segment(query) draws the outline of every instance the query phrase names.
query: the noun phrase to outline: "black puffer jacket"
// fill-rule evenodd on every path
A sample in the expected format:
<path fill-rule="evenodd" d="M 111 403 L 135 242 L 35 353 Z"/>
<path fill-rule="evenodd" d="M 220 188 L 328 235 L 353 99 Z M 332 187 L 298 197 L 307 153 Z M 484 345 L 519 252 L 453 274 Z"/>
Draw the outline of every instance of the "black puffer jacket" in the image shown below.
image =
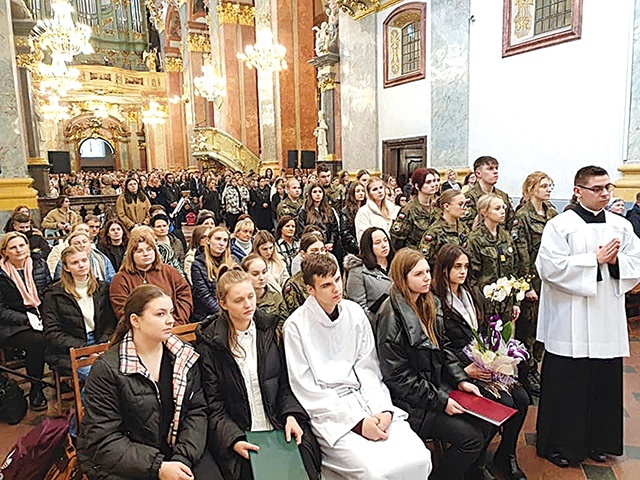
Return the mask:
<path fill-rule="evenodd" d="M 203 251 L 199 249 L 196 254 L 191 269 L 192 294 L 194 305 L 193 313 L 191 318 L 192 322 L 197 322 L 201 321 L 210 315 L 217 315 L 220 311 L 216 294 L 216 279 L 209 279 L 206 264 L 205 256 Z"/>
<path fill-rule="evenodd" d="M 232 450 L 236 441 L 245 440 L 245 431 L 250 429 L 252 422 L 247 390 L 239 367 L 228 346 L 228 333 L 227 320 L 220 315 L 209 319 L 198 327 L 198 340 L 197 351 L 201 354 L 200 364 L 202 372 L 203 388 L 208 406 L 209 423 L 208 448 L 216 459 L 225 479 L 229 480 L 242 478 L 243 464 L 246 460 Z M 274 318 L 260 311 L 256 311 L 254 318 L 257 335 L 256 344 L 259 382 L 265 413 L 275 429 L 283 429 L 288 416 L 293 416 L 304 430 L 303 441 L 300 447 L 302 457 L 308 472 L 318 472 L 320 467 L 320 451 L 315 438 L 308 427 L 308 416 L 291 391 L 282 350 L 277 345 L 275 335 L 275 327 L 277 323 Z"/>
<path fill-rule="evenodd" d="M 177 439 L 171 458 L 165 458 L 161 451 L 161 408 L 157 395 L 157 388 L 153 381 L 140 374 L 126 375 L 120 372 L 119 344 L 116 344 L 95 362 L 85 387 L 85 414 L 78 439 L 78 458 L 82 471 L 94 480 L 157 479 L 162 461 L 180 461 L 191 468 L 199 461 L 206 447 L 206 405 L 201 386 L 199 369 L 196 364 L 188 371 L 187 386 L 181 412 Z"/>
<path fill-rule="evenodd" d="M 105 245 L 98 245 L 98 249 L 110 260 L 116 272 L 118 272 L 123 261 L 126 250 L 127 245 L 124 244 L 116 246 L 114 245 L 109 244 Z"/>
<path fill-rule="evenodd" d="M 69 349 L 81 347 L 86 345 L 86 331 L 82 312 L 76 299 L 64 290 L 61 282 L 56 282 L 45 293 L 42 309 L 42 317 L 46 342 L 45 351 L 45 358 L 48 364 L 57 372 L 68 376 L 71 372 Z M 108 286 L 105 282 L 99 281 L 98 289 L 93 294 L 95 333 L 96 343 L 107 342 L 114 330 L 117 322 L 109 299 Z"/>
<path fill-rule="evenodd" d="M 2 269 L 0 269 L 0 346 L 9 337 L 18 333 L 31 329 L 26 312 L 30 312 L 39 315 L 38 310 L 34 308 L 25 306 L 23 299 L 16 285 Z M 40 256 L 32 256 L 33 266 L 33 277 L 38 293 L 38 297 L 42 300 L 46 289 L 52 281 L 47 264 Z"/>
<path fill-rule="evenodd" d="M 389 298 L 380 307 L 375 325 L 377 349 L 384 382 L 388 386 L 394 404 L 408 412 L 410 426 L 417 432 L 428 432 L 437 413 L 444 413 L 448 399 L 448 393 L 461 382 L 468 379 L 454 355 L 448 350 L 442 327 L 443 323 L 439 300 L 435 297 L 436 307 L 436 330 L 441 348 L 432 343 L 423 332 L 418 317 L 401 294 L 392 286 Z"/>

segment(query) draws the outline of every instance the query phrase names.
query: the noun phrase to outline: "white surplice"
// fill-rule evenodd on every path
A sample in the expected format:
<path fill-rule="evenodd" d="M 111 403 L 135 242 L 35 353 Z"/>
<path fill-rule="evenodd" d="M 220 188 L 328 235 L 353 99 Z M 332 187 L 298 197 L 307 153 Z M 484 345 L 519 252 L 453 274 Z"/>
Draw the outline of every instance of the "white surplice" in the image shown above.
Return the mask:
<path fill-rule="evenodd" d="M 420 439 L 410 428 L 406 420 L 407 414 L 393 405 L 387 388 L 382 381 L 373 335 L 369 321 L 362 308 L 354 302 L 344 300 L 339 303 L 339 317 L 333 322 L 312 295 L 284 323 L 284 340 L 290 384 L 294 394 L 308 413 L 323 453 L 323 474 L 325 478 L 425 480 L 431 471 L 430 454 Z M 385 411 L 393 412 L 393 422 L 389 429 L 389 437 L 386 441 L 372 442 L 351 431 L 362 419 Z"/>
<path fill-rule="evenodd" d="M 543 232 L 540 249 L 536 261 L 536 267 L 542 282 L 537 333 L 537 339 L 544 343 L 547 351 L 564 357 L 609 359 L 629 355 L 629 350 L 625 304 L 625 293 L 634 287 L 640 279 L 640 240 L 635 234 L 629 221 L 620 216 L 605 211 L 606 223 L 587 223 L 571 210 L 555 217 L 547 223 Z M 613 238 L 619 238 L 621 242 L 618 260 L 620 279 L 611 278 L 607 264 L 598 266 L 595 252 L 597 247 L 605 244 Z M 597 281 L 599 267 L 602 277 L 601 281 Z"/>

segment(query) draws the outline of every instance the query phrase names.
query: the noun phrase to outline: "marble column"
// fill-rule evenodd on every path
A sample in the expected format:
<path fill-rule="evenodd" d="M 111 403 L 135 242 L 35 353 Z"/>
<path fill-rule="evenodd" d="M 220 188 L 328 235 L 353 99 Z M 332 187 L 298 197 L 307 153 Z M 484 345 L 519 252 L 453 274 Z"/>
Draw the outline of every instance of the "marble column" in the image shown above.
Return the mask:
<path fill-rule="evenodd" d="M 19 98 L 18 84 L 19 80 L 15 58 L 16 53 L 12 29 L 10 0 L 0 0 L 0 42 L 4 47 L 0 51 L 0 224 L 4 225 L 14 207 L 23 203 L 31 209 L 37 209 L 37 191 L 30 187 L 33 180 L 28 176 L 26 136 L 25 127 L 22 121 L 24 116 Z"/>
<path fill-rule="evenodd" d="M 276 170 L 279 165 L 279 158 L 282 158 L 281 151 L 281 145 L 279 141 L 278 114 L 276 110 L 276 88 L 277 84 L 276 73 L 270 71 L 258 70 L 257 74 L 260 144 L 260 157 L 262 169 L 269 168 Z M 256 0 L 255 4 L 256 12 L 255 22 L 256 36 L 256 42 L 259 42 L 262 35 L 272 35 L 274 44 L 277 43 L 277 36 L 273 35 L 272 19 L 272 6 L 270 0 Z"/>
<path fill-rule="evenodd" d="M 327 125 L 327 151 L 329 155 L 329 160 L 336 160 L 336 101 L 335 97 L 336 89 L 336 77 L 339 67 L 338 63 L 340 59 L 339 55 L 335 53 L 329 53 L 314 58 L 309 62 L 317 68 L 317 81 L 320 92 L 320 109 L 324 114 Z"/>
<path fill-rule="evenodd" d="M 628 120 L 627 145 L 626 157 L 623 164 L 618 169 L 622 174 L 622 178 L 616 182 L 615 195 L 620 197 L 629 202 L 635 202 L 637 193 L 640 192 L 640 0 L 634 0 L 634 23 L 631 62 L 631 71 L 629 111 Z"/>
<path fill-rule="evenodd" d="M 211 60 L 214 66 L 218 66 L 221 77 L 226 79 L 225 65 L 223 59 L 223 50 L 221 46 L 221 27 L 219 17 L 217 13 L 218 0 L 210 0 L 209 3 L 210 34 L 211 50 Z M 213 103 L 213 124 L 218 128 L 226 130 L 226 102 L 223 100 Z"/>
<path fill-rule="evenodd" d="M 432 0 L 430 11 L 431 33 L 431 51 L 426 53 L 430 56 L 431 92 L 431 113 L 430 164 L 435 168 L 468 166 L 469 115 L 469 32 L 470 0 L 460 0 L 453 2 L 446 0 Z"/>
<path fill-rule="evenodd" d="M 360 169 L 380 170 L 379 158 L 377 88 L 376 15 L 369 15 L 357 21 L 341 11 L 339 15 L 340 89 L 342 160 L 342 167 L 352 173 Z"/>

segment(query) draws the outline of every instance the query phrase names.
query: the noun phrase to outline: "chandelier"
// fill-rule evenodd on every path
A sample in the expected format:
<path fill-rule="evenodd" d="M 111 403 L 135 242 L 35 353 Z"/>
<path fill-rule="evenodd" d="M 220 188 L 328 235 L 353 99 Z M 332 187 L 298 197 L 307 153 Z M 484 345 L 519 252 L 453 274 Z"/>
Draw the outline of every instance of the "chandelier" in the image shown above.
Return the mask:
<path fill-rule="evenodd" d="M 218 99 L 226 96 L 226 84 L 224 78 L 221 77 L 217 71 L 218 70 L 212 63 L 210 56 L 207 56 L 202 67 L 202 75 L 193 79 L 196 94 L 197 94 L 209 101 L 213 102 Z"/>
<path fill-rule="evenodd" d="M 41 78 L 40 85 L 40 93 L 45 96 L 52 95 L 59 97 L 63 97 L 67 95 L 69 91 L 81 89 L 82 85 L 78 80 L 80 71 L 73 67 L 68 67 L 64 61 L 57 55 L 52 57 L 52 62 L 50 65 L 43 63 L 39 63 L 37 69 L 38 73 Z"/>
<path fill-rule="evenodd" d="M 52 56 L 59 56 L 61 61 L 68 63 L 72 62 L 75 55 L 93 53 L 94 50 L 89 41 L 91 36 L 91 27 L 82 23 L 77 23 L 72 19 L 73 8 L 68 0 L 53 0 L 50 7 L 53 12 L 53 18 L 38 20 L 31 33 L 31 38 L 37 41 L 42 49 L 50 52 Z"/>
<path fill-rule="evenodd" d="M 40 104 L 40 112 L 44 120 L 52 121 L 56 122 L 66 120 L 70 118 L 69 108 L 65 106 L 60 105 L 59 101 L 59 97 L 55 95 L 48 96 L 47 102 Z"/>
<path fill-rule="evenodd" d="M 142 110 L 141 121 L 147 125 L 154 126 L 166 123 L 168 116 L 167 108 L 160 105 L 156 100 L 150 100 L 147 108 Z"/>
<path fill-rule="evenodd" d="M 286 53 L 286 48 L 279 44 L 274 44 L 272 33 L 269 29 L 263 29 L 256 32 L 257 40 L 255 44 L 245 46 L 245 53 L 238 53 L 237 58 L 245 62 L 248 68 L 255 68 L 262 71 L 269 72 L 276 72 L 287 68 L 287 64 L 284 58 Z"/>

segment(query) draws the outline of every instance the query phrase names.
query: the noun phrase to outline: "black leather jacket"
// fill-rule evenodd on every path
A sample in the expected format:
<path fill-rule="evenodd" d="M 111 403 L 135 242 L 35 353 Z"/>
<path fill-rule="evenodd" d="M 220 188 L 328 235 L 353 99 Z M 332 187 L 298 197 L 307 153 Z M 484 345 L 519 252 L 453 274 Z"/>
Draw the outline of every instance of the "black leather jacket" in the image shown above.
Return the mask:
<path fill-rule="evenodd" d="M 408 413 L 410 426 L 417 432 L 428 432 L 437 412 L 444 413 L 448 399 L 448 393 L 462 381 L 469 380 L 453 353 L 447 349 L 447 341 L 443 334 L 442 313 L 439 300 L 434 297 L 436 305 L 436 331 L 440 345 L 436 346 L 423 332 L 418 317 L 402 295 L 392 286 L 389 298 L 382 304 L 376 318 L 375 327 L 377 348 L 383 380 L 389 389 L 394 404 Z"/>

